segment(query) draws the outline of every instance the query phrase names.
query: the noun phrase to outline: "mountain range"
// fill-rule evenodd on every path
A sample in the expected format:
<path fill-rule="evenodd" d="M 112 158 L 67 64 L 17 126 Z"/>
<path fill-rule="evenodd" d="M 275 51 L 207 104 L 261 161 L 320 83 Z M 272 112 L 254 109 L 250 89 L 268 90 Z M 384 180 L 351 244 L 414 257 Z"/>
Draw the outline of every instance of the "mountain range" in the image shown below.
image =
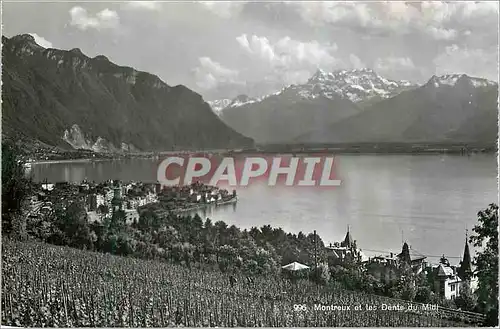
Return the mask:
<path fill-rule="evenodd" d="M 37 44 L 31 35 L 20 35 L 10 38 L 2 37 L 2 137 L 36 141 L 44 144 L 67 149 L 88 149 L 96 151 L 161 151 L 177 149 L 207 149 L 252 147 L 255 141 L 259 143 L 347 143 L 374 142 L 451 142 L 489 144 L 496 144 L 498 83 L 458 73 L 431 77 L 425 84 L 419 85 L 408 82 L 386 79 L 370 69 L 346 70 L 327 72 L 319 69 L 304 84 L 290 85 L 272 94 L 253 98 L 242 94 L 233 99 L 205 102 L 202 96 L 182 85 L 169 86 L 155 75 L 112 63 L 104 56 L 88 57 L 77 48 L 70 50 L 46 49 Z"/>
<path fill-rule="evenodd" d="M 20 138 L 66 149 L 91 149 L 95 151 L 151 151 L 155 150 L 237 148 L 252 146 L 254 141 L 235 131 L 220 120 L 200 95 L 182 85 L 169 86 L 153 74 L 114 64 L 102 55 L 90 58 L 77 49 L 68 50 L 46 49 L 37 44 L 31 35 L 19 35 L 11 38 L 2 37 L 2 71 L 3 75 L 2 94 L 2 135 L 11 138 Z"/>
<path fill-rule="evenodd" d="M 452 74 L 432 77 L 423 85 L 414 84 L 407 81 L 396 81 L 384 78 L 369 68 L 357 70 L 328 72 L 319 69 L 305 84 L 288 86 L 276 93 L 259 98 L 251 99 L 242 95 L 233 100 L 227 100 L 211 103 L 212 107 L 229 126 L 260 143 L 347 143 L 372 142 L 454 142 L 488 144 L 496 143 L 497 130 L 497 111 L 498 83 L 462 74 Z"/>

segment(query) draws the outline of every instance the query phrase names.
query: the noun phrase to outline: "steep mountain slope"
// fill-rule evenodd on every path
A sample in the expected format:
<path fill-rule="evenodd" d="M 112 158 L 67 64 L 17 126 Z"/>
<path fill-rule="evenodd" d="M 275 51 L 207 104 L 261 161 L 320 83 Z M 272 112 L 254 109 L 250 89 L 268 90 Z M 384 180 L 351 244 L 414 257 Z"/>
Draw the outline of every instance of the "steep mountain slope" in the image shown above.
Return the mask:
<path fill-rule="evenodd" d="M 93 149 L 98 151 L 115 150 L 163 150 L 193 148 L 227 148 L 253 145 L 253 141 L 229 128 L 212 112 L 209 105 L 203 101 L 201 96 L 181 85 L 173 87 L 167 85 L 154 75 L 114 64 L 104 56 L 89 58 L 78 49 L 68 51 L 44 48 L 36 44 L 32 36 L 20 35 L 9 39 L 2 36 L 3 74 L 2 99 L 2 114 L 3 134 L 20 136 L 56 146 Z"/>
<path fill-rule="evenodd" d="M 417 87 L 406 81 L 394 81 L 383 78 L 370 69 L 354 70 L 349 71 L 343 70 L 330 73 L 320 69 L 304 84 L 289 86 L 276 93 L 257 99 L 244 99 L 240 96 L 234 100 L 221 111 L 221 118 L 234 129 L 263 143 L 270 143 L 289 142 L 298 136 L 312 130 L 317 130 L 358 113 L 367 105 L 395 95 L 405 90 Z"/>
<path fill-rule="evenodd" d="M 342 121 L 299 137 L 296 141 L 311 143 L 385 142 L 494 142 L 496 134 L 496 124 L 497 102 L 498 84 L 484 79 L 474 78 L 464 75 L 447 75 L 440 77 L 433 76 L 424 86 L 417 89 L 405 91 L 395 97 L 378 102 L 359 114 Z"/>

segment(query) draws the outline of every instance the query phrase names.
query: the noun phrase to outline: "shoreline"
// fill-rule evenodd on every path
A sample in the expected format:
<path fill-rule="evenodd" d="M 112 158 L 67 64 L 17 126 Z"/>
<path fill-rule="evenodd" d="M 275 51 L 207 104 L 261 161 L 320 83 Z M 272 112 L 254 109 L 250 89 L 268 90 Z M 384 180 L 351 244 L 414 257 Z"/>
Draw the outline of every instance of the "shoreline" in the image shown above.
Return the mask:
<path fill-rule="evenodd" d="M 116 157 L 117 158 L 114 157 L 110 158 L 91 158 L 75 159 L 53 160 L 38 160 L 27 162 L 25 163 L 28 164 L 32 165 L 49 164 L 70 163 L 80 163 L 97 162 L 114 161 L 119 160 L 123 160 L 123 159 Z"/>
<path fill-rule="evenodd" d="M 32 165 L 48 164 L 67 163 L 87 162 L 92 162 L 90 161 L 94 159 L 75 159 L 55 160 L 38 160 L 27 162 L 25 163 Z M 98 160 L 100 161 L 104 160 L 103 158 L 102 160 Z"/>
<path fill-rule="evenodd" d="M 200 210 L 212 207 L 216 207 L 237 203 L 238 199 L 238 197 L 237 196 L 225 201 L 212 203 L 208 203 L 206 204 L 194 206 L 195 207 L 183 208 L 170 211 L 175 214 L 182 214 L 188 212 Z"/>
<path fill-rule="evenodd" d="M 423 155 L 448 155 L 463 156 L 486 155 L 495 155 L 498 150 L 490 150 L 486 151 L 480 150 L 476 150 L 465 153 L 458 150 L 440 149 L 433 149 L 413 151 L 406 150 L 396 151 L 376 151 L 345 149 L 341 149 L 317 150 L 312 149 L 303 151 L 279 150 L 273 151 L 269 150 L 257 151 L 235 152 L 222 152 L 212 153 L 210 154 L 225 156 L 250 155 L 257 155 L 268 154 L 266 155 L 278 154 L 282 155 L 285 154 L 298 155 L 317 154 L 319 153 L 327 155 L 378 155 L 382 156 L 387 155 L 412 155 L 416 156 Z M 122 158 L 121 157 L 99 158 L 72 159 L 56 160 L 38 160 L 26 162 L 26 164 L 33 165 L 68 163 L 80 163 L 97 162 L 112 161 L 136 159 L 153 160 L 163 157 L 155 155 L 156 156 L 142 156 Z M 190 154 L 196 154 L 200 152 L 194 152 Z M 211 152 L 203 152 L 209 154 Z"/>

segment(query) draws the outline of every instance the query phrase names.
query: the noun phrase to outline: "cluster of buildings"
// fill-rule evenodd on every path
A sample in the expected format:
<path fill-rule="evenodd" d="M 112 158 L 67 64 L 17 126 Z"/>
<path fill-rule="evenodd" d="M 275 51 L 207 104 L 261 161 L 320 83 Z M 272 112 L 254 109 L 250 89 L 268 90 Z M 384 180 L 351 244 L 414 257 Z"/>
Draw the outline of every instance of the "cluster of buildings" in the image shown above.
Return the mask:
<path fill-rule="evenodd" d="M 216 186 L 205 185 L 205 184 L 198 182 L 192 183 L 194 184 L 183 186 L 176 186 L 165 189 L 165 194 L 169 194 L 172 195 L 173 193 L 178 200 L 183 201 L 194 203 L 215 203 L 227 201 L 231 199 L 236 196 L 236 192 L 233 189 L 233 193 L 231 194 L 226 190 L 220 189 Z"/>
<path fill-rule="evenodd" d="M 46 182 L 39 184 L 31 198 L 31 203 L 30 218 L 36 218 L 41 216 L 39 215 L 50 214 L 54 209 L 54 205 L 56 204 L 64 209 L 70 204 L 76 201 L 82 202 L 89 217 L 89 221 L 101 221 L 106 217 L 112 215 L 113 211 L 119 209 L 124 211 L 127 217 L 127 221 L 132 222 L 138 219 L 139 215 L 136 209 L 142 206 L 153 203 L 158 202 L 159 184 L 152 184 L 132 182 L 124 184 L 118 181 L 113 181 L 109 180 L 98 184 L 91 182 L 85 181 L 79 184 L 71 184 L 67 182 L 55 183 L 56 184 Z"/>
<path fill-rule="evenodd" d="M 158 183 L 129 182 L 125 183 L 109 180 L 98 184 L 93 182 L 84 181 L 79 184 L 72 184 L 64 182 L 54 184 L 45 182 L 38 184 L 31 199 L 30 218 L 37 218 L 44 214 L 50 214 L 54 209 L 56 203 L 64 208 L 74 201 L 81 201 L 84 205 L 90 222 L 96 221 L 101 222 L 104 218 L 112 216 L 113 212 L 120 210 L 125 213 L 127 224 L 139 220 L 138 208 L 146 205 L 163 201 L 174 209 L 194 207 L 209 204 L 220 204 L 235 199 L 236 195 L 235 191 L 231 194 L 226 190 L 196 182 L 188 186 L 178 186 L 166 187 Z"/>
<path fill-rule="evenodd" d="M 404 242 L 401 253 L 391 253 L 388 255 L 378 255 L 374 257 L 367 257 L 363 254 L 362 250 L 357 247 L 356 243 L 348 229 L 347 233 L 343 241 L 326 247 L 329 265 L 336 265 L 351 261 L 357 263 L 365 271 L 373 276 L 379 281 L 386 284 L 397 281 L 401 278 L 401 267 L 402 263 L 406 263 L 411 271 L 416 275 L 424 275 L 430 284 L 432 290 L 442 298 L 447 299 L 454 299 L 459 296 L 461 290 L 466 283 L 473 291 L 477 288 L 477 279 L 473 274 L 471 257 L 468 243 L 466 238 L 463 256 L 461 261 L 456 265 L 451 265 L 448 259 L 443 255 L 438 264 L 432 264 L 427 261 L 427 257 L 412 249 Z"/>
<path fill-rule="evenodd" d="M 89 219 L 99 221 L 106 217 L 111 216 L 115 211 L 122 210 L 125 214 L 127 223 L 131 223 L 139 220 L 138 208 L 145 205 L 158 202 L 158 195 L 161 191 L 161 184 L 156 184 L 133 182 L 123 184 L 119 181 L 107 181 L 92 188 L 86 196 L 86 209 Z"/>

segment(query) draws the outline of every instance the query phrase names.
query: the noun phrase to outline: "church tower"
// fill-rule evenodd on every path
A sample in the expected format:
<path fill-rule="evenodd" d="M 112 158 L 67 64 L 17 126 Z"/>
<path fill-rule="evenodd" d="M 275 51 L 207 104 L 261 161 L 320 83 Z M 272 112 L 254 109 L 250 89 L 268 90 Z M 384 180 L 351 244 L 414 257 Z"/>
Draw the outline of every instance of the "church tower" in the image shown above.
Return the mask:
<path fill-rule="evenodd" d="M 466 234 L 465 245 L 463 257 L 461 262 L 460 263 L 460 267 L 458 273 L 459 276 L 462 280 L 466 281 L 470 281 L 472 277 L 473 274 L 472 269 L 472 265 L 469 247 L 467 239 L 467 232 Z"/>
<path fill-rule="evenodd" d="M 351 248 L 355 247 L 353 238 L 352 237 L 350 233 L 350 231 L 349 226 L 348 226 L 346 235 L 344 239 L 341 243 L 341 245 L 342 247 Z"/>
<path fill-rule="evenodd" d="M 405 241 L 402 247 L 402 251 L 398 256 L 399 259 L 402 264 L 411 265 L 411 258 L 408 244 Z"/>
<path fill-rule="evenodd" d="M 113 188 L 114 192 L 114 196 L 111 202 L 112 206 L 113 212 L 114 213 L 118 211 L 122 210 L 122 192 L 121 183 L 118 181 L 116 181 Z"/>

